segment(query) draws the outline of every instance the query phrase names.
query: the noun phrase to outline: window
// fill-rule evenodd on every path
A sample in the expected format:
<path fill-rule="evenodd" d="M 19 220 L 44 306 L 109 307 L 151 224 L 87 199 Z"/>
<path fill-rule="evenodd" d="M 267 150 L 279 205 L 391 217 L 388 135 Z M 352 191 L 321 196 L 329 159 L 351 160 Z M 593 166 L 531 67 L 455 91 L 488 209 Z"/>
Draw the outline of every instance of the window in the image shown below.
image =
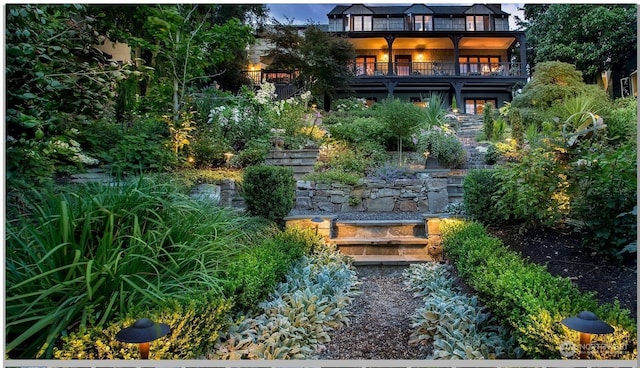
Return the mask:
<path fill-rule="evenodd" d="M 372 29 L 372 16 L 352 15 L 351 18 L 351 30 L 354 31 L 371 31 Z"/>
<path fill-rule="evenodd" d="M 396 75 L 401 76 L 407 76 L 411 74 L 411 56 L 407 55 L 397 55 L 395 59 L 396 65 Z"/>
<path fill-rule="evenodd" d="M 418 15 L 414 16 L 414 23 L 413 21 L 415 31 L 431 31 L 433 30 L 432 21 L 432 17 L 428 15 Z"/>
<path fill-rule="evenodd" d="M 370 76 L 374 75 L 375 70 L 376 58 L 375 56 L 361 56 L 356 58 L 356 68 L 355 70 L 356 76 L 365 75 Z"/>
<path fill-rule="evenodd" d="M 495 99 L 465 99 L 465 103 L 466 113 L 469 114 L 481 115 L 484 111 L 484 105 L 488 103 L 492 105 L 494 109 L 497 103 Z"/>
<path fill-rule="evenodd" d="M 329 19 L 329 32 L 341 32 L 344 30 L 343 27 L 343 19 L 341 18 L 333 18 Z"/>
<path fill-rule="evenodd" d="M 411 97 L 410 100 L 411 103 L 416 106 L 424 108 L 427 107 L 427 102 L 418 97 Z"/>
<path fill-rule="evenodd" d="M 434 29 L 437 31 L 448 30 L 452 30 L 452 25 L 453 23 L 451 18 L 434 18 Z"/>
<path fill-rule="evenodd" d="M 460 72 L 461 75 L 486 75 L 490 74 L 499 70 L 500 62 L 500 57 L 490 57 L 468 56 L 460 57 L 459 56 Z"/>
<path fill-rule="evenodd" d="M 490 30 L 490 16 L 466 16 L 466 31 L 486 31 Z"/>
<path fill-rule="evenodd" d="M 496 18 L 494 21 L 496 31 L 509 31 L 509 22 L 508 18 Z"/>
<path fill-rule="evenodd" d="M 365 102 L 366 100 L 366 106 L 369 107 L 370 107 L 377 102 L 377 98 L 375 97 L 366 97 Z"/>

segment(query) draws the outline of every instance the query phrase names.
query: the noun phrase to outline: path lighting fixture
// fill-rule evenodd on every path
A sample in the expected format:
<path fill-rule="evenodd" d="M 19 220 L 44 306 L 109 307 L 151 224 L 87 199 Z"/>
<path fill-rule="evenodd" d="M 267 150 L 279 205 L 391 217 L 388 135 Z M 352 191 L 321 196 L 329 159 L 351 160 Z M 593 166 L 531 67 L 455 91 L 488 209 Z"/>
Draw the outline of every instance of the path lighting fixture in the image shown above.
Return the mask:
<path fill-rule="evenodd" d="M 148 359 L 149 351 L 149 343 L 166 335 L 171 331 L 169 325 L 162 323 L 156 323 L 148 318 L 142 318 L 133 323 L 130 327 L 125 328 L 118 332 L 115 337 L 117 341 L 128 343 L 138 343 L 141 359 Z"/>
<path fill-rule="evenodd" d="M 592 312 L 588 311 L 582 311 L 576 316 L 563 319 L 560 323 L 571 329 L 580 332 L 580 359 L 587 359 L 588 347 L 591 341 L 591 334 L 609 334 L 614 332 L 614 328 L 601 320 Z"/>
<path fill-rule="evenodd" d="M 231 164 L 231 160 L 234 155 L 233 153 L 229 152 L 225 152 L 224 154 L 225 160 L 225 164 L 227 168 L 230 168 Z"/>
<path fill-rule="evenodd" d="M 315 234 L 317 235 L 318 233 L 319 223 L 322 223 L 324 220 L 320 217 L 316 216 L 311 219 L 311 222 L 316 223 L 315 228 Z"/>

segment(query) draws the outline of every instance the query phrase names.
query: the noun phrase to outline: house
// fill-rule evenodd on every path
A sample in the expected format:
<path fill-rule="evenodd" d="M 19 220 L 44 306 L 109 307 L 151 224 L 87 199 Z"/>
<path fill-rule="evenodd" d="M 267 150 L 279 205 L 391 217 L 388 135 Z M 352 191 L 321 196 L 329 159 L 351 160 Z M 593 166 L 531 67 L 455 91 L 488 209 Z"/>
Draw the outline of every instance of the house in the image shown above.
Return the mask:
<path fill-rule="evenodd" d="M 509 14 L 503 11 L 500 5 L 440 6 L 419 4 L 390 6 L 353 4 L 336 6 L 328 13 L 329 23 L 328 31 L 347 38 L 354 47 L 358 56 L 353 63 L 353 71 L 356 77 L 351 86 L 357 96 L 365 98 L 370 103 L 392 96 L 415 102 L 425 101 L 433 93 L 443 94 L 450 104 L 454 96 L 461 113 L 480 114 L 485 103 L 490 103 L 497 107 L 512 99 L 513 91 L 523 86 L 527 79 L 526 56 L 526 42 L 524 32 L 509 30 Z M 514 53 L 516 45 L 520 50 Z"/>

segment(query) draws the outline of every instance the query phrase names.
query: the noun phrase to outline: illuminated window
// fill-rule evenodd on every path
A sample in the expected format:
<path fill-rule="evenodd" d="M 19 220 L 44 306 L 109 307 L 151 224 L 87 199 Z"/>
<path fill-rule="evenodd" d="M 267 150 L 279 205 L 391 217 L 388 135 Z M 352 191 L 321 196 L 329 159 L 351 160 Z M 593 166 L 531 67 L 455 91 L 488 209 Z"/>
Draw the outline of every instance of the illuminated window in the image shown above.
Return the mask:
<path fill-rule="evenodd" d="M 479 115 L 483 114 L 484 110 L 484 105 L 488 103 L 495 108 L 497 103 L 495 99 L 465 99 L 465 108 L 467 114 L 474 114 Z"/>

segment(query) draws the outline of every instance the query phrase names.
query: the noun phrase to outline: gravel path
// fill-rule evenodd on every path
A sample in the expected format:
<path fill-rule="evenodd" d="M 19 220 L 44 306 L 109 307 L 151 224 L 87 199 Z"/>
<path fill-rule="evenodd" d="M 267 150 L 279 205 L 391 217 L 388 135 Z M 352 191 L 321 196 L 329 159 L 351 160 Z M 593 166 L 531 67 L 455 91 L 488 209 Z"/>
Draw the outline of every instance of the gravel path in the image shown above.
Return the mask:
<path fill-rule="evenodd" d="M 356 268 L 361 282 L 361 289 L 363 293 L 355 299 L 349 309 L 352 314 L 350 324 L 338 330 L 330 332 L 331 341 L 325 345 L 326 349 L 319 354 L 318 359 L 339 359 L 343 360 L 358 359 L 392 360 L 411 359 L 425 359 L 431 351 L 431 346 L 409 346 L 409 337 L 412 330 L 410 316 L 423 305 L 421 298 L 414 298 L 403 282 L 402 272 L 406 267 L 392 266 L 364 266 Z"/>

